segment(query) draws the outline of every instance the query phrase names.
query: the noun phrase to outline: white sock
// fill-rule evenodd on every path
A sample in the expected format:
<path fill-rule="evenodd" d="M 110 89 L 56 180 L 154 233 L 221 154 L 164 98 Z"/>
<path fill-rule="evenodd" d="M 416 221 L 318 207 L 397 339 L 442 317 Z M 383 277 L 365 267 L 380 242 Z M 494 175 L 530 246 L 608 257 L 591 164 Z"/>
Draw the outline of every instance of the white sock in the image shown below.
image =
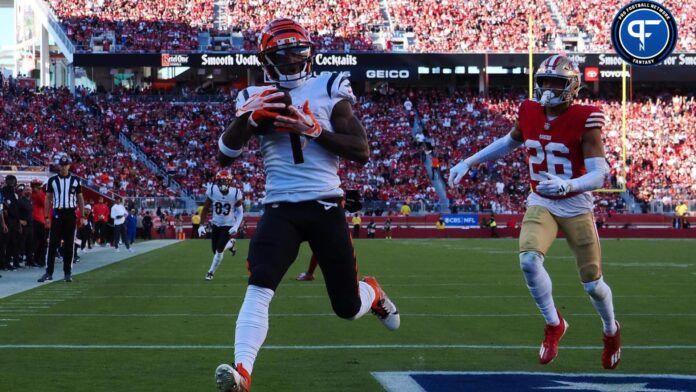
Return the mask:
<path fill-rule="evenodd" d="M 235 242 L 236 242 L 235 239 L 230 239 L 226 244 L 224 250 L 226 250 L 234 248 Z"/>
<path fill-rule="evenodd" d="M 351 318 L 351 320 L 355 320 L 361 317 L 370 311 L 372 304 L 374 301 L 376 294 L 373 288 L 368 284 L 360 280 L 359 285 L 359 291 L 361 302 L 361 306 L 359 311 L 356 315 Z"/>
<path fill-rule="evenodd" d="M 211 266 L 208 272 L 210 273 L 214 273 L 221 263 L 224 256 L 224 254 L 222 253 L 218 253 L 216 252 L 213 259 Z"/>
<path fill-rule="evenodd" d="M 548 325 L 556 326 L 560 324 L 560 320 L 556 309 L 552 295 L 552 283 L 550 277 L 545 269 L 543 265 L 543 256 L 536 252 L 524 252 L 520 254 L 520 265 L 524 275 L 530 293 L 537 305 Z"/>
<path fill-rule="evenodd" d="M 583 287 L 588 294 L 592 303 L 602 320 L 604 333 L 609 336 L 613 336 L 617 330 L 613 306 L 612 295 L 610 287 L 604 282 L 603 277 L 601 277 L 597 280 L 592 282 L 583 283 Z"/>
<path fill-rule="evenodd" d="M 274 294 L 273 290 L 252 285 L 248 285 L 245 297 L 236 322 L 235 347 L 235 363 L 242 363 L 245 369 L 251 374 L 256 357 L 266 337 L 269 328 L 268 317 L 269 305 Z"/>

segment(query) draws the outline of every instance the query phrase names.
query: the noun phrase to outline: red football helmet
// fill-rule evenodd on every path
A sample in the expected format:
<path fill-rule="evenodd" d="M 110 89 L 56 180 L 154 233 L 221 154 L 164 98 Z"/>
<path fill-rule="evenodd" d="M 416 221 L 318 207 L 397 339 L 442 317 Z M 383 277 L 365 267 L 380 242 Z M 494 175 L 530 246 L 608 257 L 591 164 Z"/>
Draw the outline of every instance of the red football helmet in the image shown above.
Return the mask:
<path fill-rule="evenodd" d="M 258 58 L 268 78 L 282 87 L 293 88 L 298 86 L 311 75 L 314 52 L 314 48 L 309 35 L 305 28 L 291 19 L 284 18 L 274 20 L 264 27 L 259 38 L 259 47 Z"/>
<path fill-rule="evenodd" d="M 221 170 L 223 171 L 218 172 L 215 177 L 215 182 L 223 193 L 228 191 L 230 186 L 232 183 L 233 178 L 230 172 L 226 170 Z"/>

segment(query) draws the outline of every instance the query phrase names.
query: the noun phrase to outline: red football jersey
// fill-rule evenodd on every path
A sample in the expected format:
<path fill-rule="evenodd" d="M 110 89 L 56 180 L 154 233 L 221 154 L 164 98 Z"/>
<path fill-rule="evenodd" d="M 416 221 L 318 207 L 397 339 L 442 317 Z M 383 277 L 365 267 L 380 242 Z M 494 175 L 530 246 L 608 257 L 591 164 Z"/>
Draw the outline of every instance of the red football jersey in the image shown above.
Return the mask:
<path fill-rule="evenodd" d="M 604 114 L 598 107 L 585 105 L 570 105 L 566 111 L 552 120 L 548 120 L 543 106 L 537 102 L 526 99 L 520 106 L 518 114 L 518 127 L 522 134 L 529 167 L 532 190 L 536 192 L 536 187 L 540 181 L 547 180 L 540 172 L 547 172 L 564 179 L 568 179 L 580 177 L 586 173 L 582 148 L 582 137 L 586 131 L 595 128 L 601 128 L 605 122 Z M 579 193 L 572 192 L 562 196 L 543 196 L 552 199 L 569 198 Z"/>

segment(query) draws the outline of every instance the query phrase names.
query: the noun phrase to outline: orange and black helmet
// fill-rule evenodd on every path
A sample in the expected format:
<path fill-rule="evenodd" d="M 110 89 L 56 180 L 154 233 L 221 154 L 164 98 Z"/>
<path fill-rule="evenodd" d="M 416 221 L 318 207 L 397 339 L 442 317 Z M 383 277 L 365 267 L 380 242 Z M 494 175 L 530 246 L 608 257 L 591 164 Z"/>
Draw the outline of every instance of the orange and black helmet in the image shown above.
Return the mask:
<path fill-rule="evenodd" d="M 229 188 L 232 183 L 233 178 L 230 172 L 226 170 L 222 170 L 217 173 L 215 177 L 215 180 L 216 186 L 217 184 L 221 191 L 226 192 Z"/>
<path fill-rule="evenodd" d="M 273 20 L 260 33 L 258 58 L 268 78 L 283 87 L 292 88 L 296 87 L 311 75 L 314 52 L 314 48 L 309 34 L 305 28 L 291 19 L 284 18 Z"/>

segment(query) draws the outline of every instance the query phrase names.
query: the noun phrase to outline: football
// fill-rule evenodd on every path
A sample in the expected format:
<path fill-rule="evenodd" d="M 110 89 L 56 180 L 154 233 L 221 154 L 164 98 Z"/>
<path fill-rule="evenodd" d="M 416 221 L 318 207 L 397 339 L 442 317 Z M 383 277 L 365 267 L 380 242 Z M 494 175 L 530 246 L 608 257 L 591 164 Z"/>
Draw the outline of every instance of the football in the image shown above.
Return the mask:
<path fill-rule="evenodd" d="M 283 109 L 275 110 L 275 111 L 288 117 L 291 113 L 288 109 L 289 106 L 292 105 L 292 100 L 290 95 L 287 91 L 283 91 L 283 96 L 277 98 L 269 102 L 278 103 L 284 103 L 287 107 Z M 257 129 L 255 133 L 261 135 L 267 134 L 275 132 L 275 128 L 273 125 L 273 119 L 264 119 L 259 122 Z"/>

